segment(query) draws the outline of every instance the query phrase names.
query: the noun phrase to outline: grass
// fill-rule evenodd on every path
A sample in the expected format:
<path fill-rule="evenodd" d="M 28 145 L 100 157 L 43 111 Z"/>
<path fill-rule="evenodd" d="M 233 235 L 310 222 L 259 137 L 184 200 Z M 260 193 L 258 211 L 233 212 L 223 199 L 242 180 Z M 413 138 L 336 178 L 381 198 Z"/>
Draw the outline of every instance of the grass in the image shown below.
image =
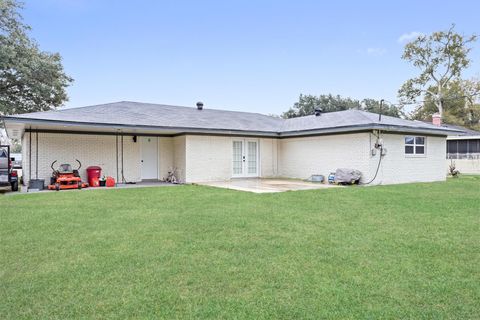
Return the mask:
<path fill-rule="evenodd" d="M 406 318 L 415 319 L 480 319 L 480 176 L 465 176 L 445 183 L 417 184 L 376 187 L 359 187 L 266 194 L 256 194 L 198 186 L 193 186 L 49 193 L 0 197 L 0 317 L 4 319 L 39 318 L 111 318 L 158 318 L 317 319 L 321 318 L 352 319 Z"/>

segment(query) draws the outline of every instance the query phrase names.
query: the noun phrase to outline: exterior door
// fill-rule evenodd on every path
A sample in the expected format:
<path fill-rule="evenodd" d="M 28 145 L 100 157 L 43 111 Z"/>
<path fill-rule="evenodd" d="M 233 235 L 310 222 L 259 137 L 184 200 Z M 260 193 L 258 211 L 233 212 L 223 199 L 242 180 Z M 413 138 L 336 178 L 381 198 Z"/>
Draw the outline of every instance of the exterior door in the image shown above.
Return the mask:
<path fill-rule="evenodd" d="M 233 162 L 232 166 L 233 170 L 232 175 L 234 177 L 259 177 L 259 170 L 258 166 L 259 160 L 258 144 L 258 140 L 254 139 L 238 139 L 233 141 L 233 158 L 232 156 Z"/>
<path fill-rule="evenodd" d="M 158 179 L 158 137 L 140 137 L 141 157 L 141 176 L 142 180 L 154 179 Z"/>

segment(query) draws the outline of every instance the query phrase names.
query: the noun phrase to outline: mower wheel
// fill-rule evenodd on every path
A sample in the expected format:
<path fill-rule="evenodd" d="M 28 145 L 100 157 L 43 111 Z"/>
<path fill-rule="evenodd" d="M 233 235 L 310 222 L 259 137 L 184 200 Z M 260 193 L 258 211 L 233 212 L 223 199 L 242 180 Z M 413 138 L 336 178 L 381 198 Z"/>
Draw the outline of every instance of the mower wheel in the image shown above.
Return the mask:
<path fill-rule="evenodd" d="M 55 190 L 58 191 L 60 190 L 60 184 L 59 183 L 55 183 Z"/>
<path fill-rule="evenodd" d="M 14 181 L 16 182 L 12 182 L 11 187 L 12 191 L 14 192 L 18 191 L 18 181 Z"/>
<path fill-rule="evenodd" d="M 77 186 L 79 190 L 82 189 L 82 184 L 83 183 L 79 182 L 78 181 Z"/>

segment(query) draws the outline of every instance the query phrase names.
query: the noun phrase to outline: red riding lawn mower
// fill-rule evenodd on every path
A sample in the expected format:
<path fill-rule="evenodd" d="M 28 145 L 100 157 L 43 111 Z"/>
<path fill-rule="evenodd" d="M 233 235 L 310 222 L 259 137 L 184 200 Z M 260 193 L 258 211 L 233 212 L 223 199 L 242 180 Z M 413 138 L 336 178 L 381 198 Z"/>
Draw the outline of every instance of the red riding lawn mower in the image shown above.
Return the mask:
<path fill-rule="evenodd" d="M 88 187 L 88 184 L 83 182 L 82 181 L 79 174 L 79 171 L 81 167 L 81 162 L 77 159 L 79 166 L 75 171 L 70 164 L 61 164 L 58 169 L 59 170 L 54 169 L 54 164 L 58 161 L 56 160 L 51 164 L 52 172 L 51 182 L 47 189 L 59 191 L 59 190 L 72 189 L 80 189 Z"/>

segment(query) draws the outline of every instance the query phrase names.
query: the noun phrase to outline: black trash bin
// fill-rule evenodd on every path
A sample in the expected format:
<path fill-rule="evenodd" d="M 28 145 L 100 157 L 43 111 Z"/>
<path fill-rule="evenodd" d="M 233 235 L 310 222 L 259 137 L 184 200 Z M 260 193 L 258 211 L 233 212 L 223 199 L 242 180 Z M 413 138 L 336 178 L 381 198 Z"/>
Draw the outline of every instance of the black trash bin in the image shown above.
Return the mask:
<path fill-rule="evenodd" d="M 43 190 L 45 186 L 45 180 L 43 179 L 31 179 L 29 182 L 28 188 L 34 190 Z"/>

